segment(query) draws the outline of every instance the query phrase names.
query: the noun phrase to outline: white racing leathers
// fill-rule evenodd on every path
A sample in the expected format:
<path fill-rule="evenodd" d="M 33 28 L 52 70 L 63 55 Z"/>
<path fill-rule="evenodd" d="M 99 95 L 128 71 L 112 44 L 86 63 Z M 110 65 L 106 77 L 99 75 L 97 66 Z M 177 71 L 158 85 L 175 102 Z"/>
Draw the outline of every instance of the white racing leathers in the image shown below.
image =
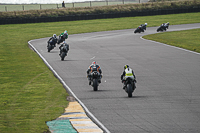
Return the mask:
<path fill-rule="evenodd" d="M 128 78 L 130 78 L 134 80 L 134 75 L 133 77 L 132 69 L 131 68 L 127 68 L 126 70 L 125 68 L 125 80 Z"/>
<path fill-rule="evenodd" d="M 135 75 L 134 77 L 133 72 L 131 68 L 127 68 L 126 70 L 125 68 L 125 75 L 124 80 L 125 78 L 126 83 L 125 81 L 124 84 L 123 90 L 126 86 L 127 85 L 127 81 L 126 81 L 128 78 L 132 79 L 133 85 L 133 89 L 137 88 L 136 87 L 135 82 Z"/>

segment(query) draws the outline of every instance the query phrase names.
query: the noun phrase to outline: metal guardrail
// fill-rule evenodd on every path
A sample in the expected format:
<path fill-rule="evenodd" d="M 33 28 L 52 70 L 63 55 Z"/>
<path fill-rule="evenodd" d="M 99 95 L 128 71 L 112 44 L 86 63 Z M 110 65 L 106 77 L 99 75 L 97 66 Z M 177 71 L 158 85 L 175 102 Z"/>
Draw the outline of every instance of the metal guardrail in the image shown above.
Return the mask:
<path fill-rule="evenodd" d="M 57 4 L 1 4 L 0 2 L 0 12 L 15 11 L 33 10 L 50 9 L 68 8 L 79 7 L 89 7 L 100 6 L 115 5 L 122 4 L 139 3 L 148 2 L 148 0 L 107 0 L 103 1 L 92 1 L 80 2 L 68 3 L 64 3 L 64 6 L 63 3 Z"/>

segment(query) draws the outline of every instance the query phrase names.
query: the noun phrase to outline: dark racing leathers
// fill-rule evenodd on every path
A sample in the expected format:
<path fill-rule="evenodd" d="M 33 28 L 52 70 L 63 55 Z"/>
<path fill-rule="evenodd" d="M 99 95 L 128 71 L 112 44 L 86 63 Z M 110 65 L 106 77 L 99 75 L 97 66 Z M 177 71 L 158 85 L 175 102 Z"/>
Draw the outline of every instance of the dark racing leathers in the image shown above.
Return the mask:
<path fill-rule="evenodd" d="M 169 25 L 169 23 L 163 23 L 162 25 L 161 23 L 161 28 L 166 31 L 168 29 Z"/>
<path fill-rule="evenodd" d="M 146 25 L 142 24 L 140 25 L 144 33 L 144 30 L 146 30 Z"/>
<path fill-rule="evenodd" d="M 52 46 L 53 44 L 55 48 L 57 42 L 57 38 L 52 37 L 48 40 L 48 44 L 49 42 Z M 47 46 L 48 48 L 48 45 Z"/>
<path fill-rule="evenodd" d="M 93 65 L 93 64 L 89 66 L 87 71 L 87 75 L 89 82 L 89 86 L 91 83 L 91 73 L 95 71 L 99 72 L 100 74 L 100 78 L 98 82 L 101 83 L 102 74 L 101 76 L 102 71 L 99 65 Z"/>
<path fill-rule="evenodd" d="M 59 46 L 60 52 L 59 56 L 62 52 L 62 47 L 65 45 L 67 49 L 68 52 L 69 50 L 69 45 L 66 43 L 62 44 L 61 44 L 60 48 Z"/>

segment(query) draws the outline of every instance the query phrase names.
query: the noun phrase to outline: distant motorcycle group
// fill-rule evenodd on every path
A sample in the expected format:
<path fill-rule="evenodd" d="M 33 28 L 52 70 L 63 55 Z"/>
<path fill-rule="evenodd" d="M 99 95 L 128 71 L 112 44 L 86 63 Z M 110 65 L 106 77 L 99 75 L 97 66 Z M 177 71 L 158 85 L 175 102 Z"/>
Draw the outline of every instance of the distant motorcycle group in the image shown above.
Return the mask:
<path fill-rule="evenodd" d="M 58 44 L 62 43 L 59 48 L 60 50 L 59 57 L 60 55 L 62 62 L 66 56 L 69 50 L 69 45 L 64 40 L 68 38 L 68 34 L 67 31 L 64 31 L 64 32 L 60 34 L 58 40 L 55 33 L 50 39 L 49 39 L 47 43 L 48 43 L 47 48 L 49 53 L 55 46 L 56 48 L 56 43 Z M 125 64 L 123 73 L 121 76 L 121 80 L 123 84 L 123 88 L 128 95 L 128 97 L 132 97 L 132 93 L 133 93 L 136 87 L 136 77 L 132 69 L 127 65 L 126 66 Z M 95 60 L 88 68 L 87 73 L 87 77 L 89 81 L 89 85 L 91 85 L 92 86 L 94 91 L 98 91 L 98 87 L 101 82 L 102 75 L 102 71 L 99 65 L 98 65 Z M 166 31 L 169 27 L 169 22 L 161 24 L 158 28 L 157 31 L 157 32 L 162 31 Z M 136 33 L 140 33 L 145 31 L 146 29 L 147 23 L 143 24 L 142 24 L 133 32 Z"/>
<path fill-rule="evenodd" d="M 123 74 L 121 76 L 121 80 L 123 84 L 123 88 L 128 95 L 128 97 L 132 97 L 132 93 L 133 93 L 136 87 L 136 77 L 132 69 L 127 65 L 125 65 L 124 68 Z M 98 89 L 98 87 L 101 82 L 102 75 L 102 71 L 99 65 L 98 65 L 95 60 L 89 67 L 87 71 L 87 77 L 89 81 L 89 85 L 91 85 L 92 86 L 94 91 L 97 91 Z M 162 31 L 166 31 L 169 27 L 169 22 L 161 24 L 157 30 L 157 32 Z M 140 33 L 145 31 L 146 29 L 147 23 L 143 24 L 142 24 L 133 32 L 136 33 Z"/>
<path fill-rule="evenodd" d="M 158 32 L 161 31 L 166 31 L 169 27 L 169 22 L 165 23 L 163 23 L 158 27 L 156 31 Z M 147 23 L 143 24 L 142 24 L 135 29 L 134 33 L 140 33 L 145 31 L 146 29 Z"/>
<path fill-rule="evenodd" d="M 69 50 L 69 44 L 67 44 L 64 40 L 68 38 L 68 34 L 66 30 L 64 32 L 60 34 L 58 40 L 55 33 L 50 39 L 49 39 L 47 43 L 48 43 L 47 48 L 49 53 L 55 46 L 56 48 L 56 43 L 58 44 L 62 43 L 59 48 L 60 50 L 59 57 L 60 55 L 62 62 L 66 56 Z M 124 68 L 124 70 L 121 76 L 121 80 L 123 84 L 123 88 L 128 95 L 128 97 L 132 97 L 132 93 L 133 93 L 136 87 L 136 77 L 132 69 L 127 65 L 125 65 Z M 88 68 L 87 73 L 87 77 L 89 81 L 89 85 L 91 85 L 92 86 L 94 91 L 98 91 L 98 87 L 101 82 L 102 75 L 102 71 L 100 67 L 96 62 L 97 61 L 93 61 L 91 65 Z M 162 31 L 166 31 L 169 27 L 169 22 L 161 24 L 158 28 L 157 31 L 157 32 Z M 142 24 L 133 32 L 136 33 L 140 33 L 145 31 L 146 29 L 147 23 L 143 24 Z"/>
<path fill-rule="evenodd" d="M 56 34 L 52 34 L 54 35 L 46 42 L 48 43 L 47 46 L 48 52 L 49 52 L 56 47 L 56 43 L 59 44 L 62 42 L 61 46 L 59 47 L 60 51 L 60 56 L 62 61 L 63 61 L 69 50 L 69 45 L 64 41 L 68 38 L 68 34 L 66 30 L 65 32 L 60 34 L 59 37 L 59 39 L 57 39 Z M 132 97 L 132 94 L 136 87 L 135 82 L 136 84 L 136 78 L 132 69 L 127 65 L 124 66 L 124 71 L 122 75 L 121 74 L 121 78 L 123 85 L 123 89 L 128 93 L 128 97 Z M 97 61 L 93 61 L 91 65 L 88 68 L 87 73 L 87 77 L 89 81 L 89 85 L 91 85 L 92 86 L 94 91 L 97 91 L 98 89 L 98 87 L 101 82 L 102 75 L 102 71 L 100 67 L 96 62 Z"/>
<path fill-rule="evenodd" d="M 132 94 L 136 88 L 136 77 L 132 69 L 128 67 L 130 66 L 129 65 L 125 65 L 124 68 L 124 70 L 121 76 L 121 80 L 123 84 L 123 88 L 128 95 L 128 97 L 132 97 Z M 93 61 L 91 65 L 88 68 L 87 73 L 87 77 L 89 81 L 89 85 L 91 85 L 92 86 L 94 91 L 97 91 L 98 89 L 98 87 L 101 82 L 102 75 L 102 71 L 100 67 L 96 62 L 97 61 Z M 145 31 L 146 29 L 147 23 L 143 24 L 142 24 L 133 32 L 136 33 L 140 33 Z M 169 26 L 169 22 L 161 24 L 161 25 L 157 30 L 157 32 L 161 31 L 165 31 L 167 30 Z"/>
<path fill-rule="evenodd" d="M 66 57 L 69 50 L 69 44 L 66 43 L 65 40 L 66 39 L 68 38 L 68 32 L 65 30 L 64 32 L 60 34 L 58 40 L 56 34 L 52 34 L 54 35 L 47 41 L 47 48 L 49 53 L 55 46 L 56 48 L 56 43 L 58 44 L 62 43 L 60 47 L 59 46 L 60 51 L 59 56 L 60 56 L 62 61 L 63 61 L 65 57 Z"/>

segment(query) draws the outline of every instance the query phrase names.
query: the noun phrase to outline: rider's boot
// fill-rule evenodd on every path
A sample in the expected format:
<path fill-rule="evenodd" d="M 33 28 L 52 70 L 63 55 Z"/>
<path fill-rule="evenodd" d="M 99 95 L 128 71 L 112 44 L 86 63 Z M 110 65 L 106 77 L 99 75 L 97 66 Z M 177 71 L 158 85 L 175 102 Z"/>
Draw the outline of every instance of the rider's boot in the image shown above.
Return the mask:
<path fill-rule="evenodd" d="M 127 88 L 126 87 L 125 83 L 124 85 L 123 83 L 123 89 Z"/>

